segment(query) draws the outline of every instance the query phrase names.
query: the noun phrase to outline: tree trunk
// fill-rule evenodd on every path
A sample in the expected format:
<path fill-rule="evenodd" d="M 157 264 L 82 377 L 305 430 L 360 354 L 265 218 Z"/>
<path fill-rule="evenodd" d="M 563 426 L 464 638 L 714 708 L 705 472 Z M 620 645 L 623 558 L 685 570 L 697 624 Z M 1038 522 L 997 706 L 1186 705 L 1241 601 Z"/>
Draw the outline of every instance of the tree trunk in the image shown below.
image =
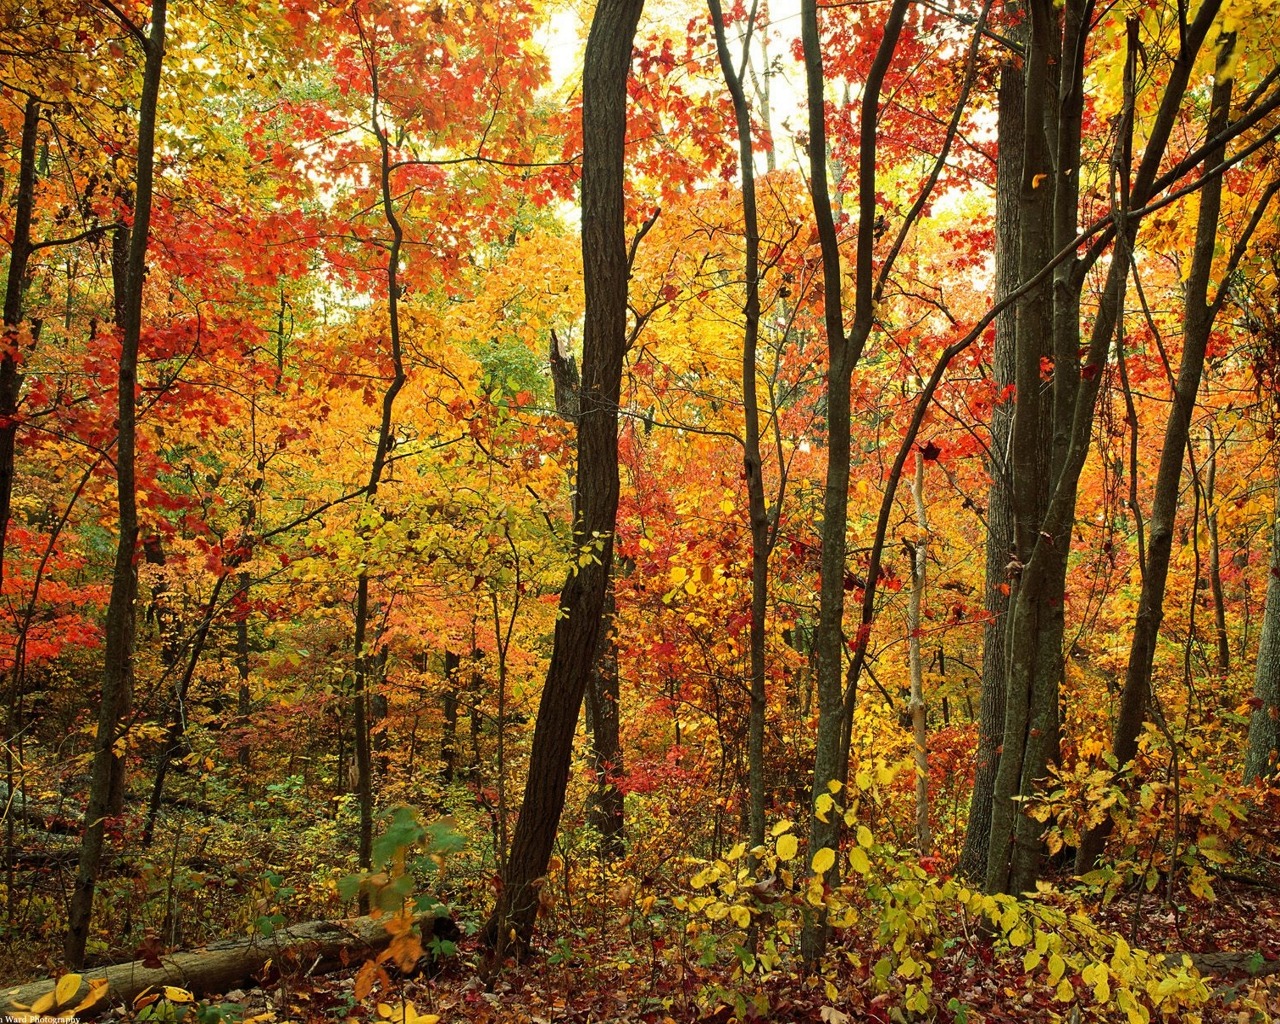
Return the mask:
<path fill-rule="evenodd" d="M 775 525 L 781 513 L 781 494 L 772 519 L 766 507 L 757 380 L 757 355 L 761 309 L 759 291 L 759 232 L 751 116 L 740 69 L 735 69 L 728 45 L 720 0 L 709 0 L 709 8 L 715 32 L 719 64 L 734 107 L 743 212 L 744 253 L 743 260 L 745 293 L 743 306 L 742 389 L 744 416 L 744 467 L 748 497 L 748 521 L 752 543 L 751 600 L 749 639 L 750 706 L 748 724 L 748 845 L 753 849 L 764 845 L 766 796 L 764 746 L 767 705 L 766 674 L 766 629 L 770 554 L 776 538 Z M 743 44 L 743 67 L 748 66 L 752 23 L 747 24 Z"/>
<path fill-rule="evenodd" d="M 596 787 L 587 799 L 587 822 L 600 835 L 600 853 L 611 860 L 624 854 L 624 799 L 617 783 L 623 772 L 623 758 L 619 730 L 619 704 L 620 694 L 616 638 L 614 627 L 615 604 L 613 583 L 611 579 L 607 590 L 595 665 L 586 692 L 589 723 L 592 741 L 591 760 Z"/>
<path fill-rule="evenodd" d="M 10 515 L 15 469 L 16 436 L 19 423 L 18 409 L 22 380 L 18 362 L 20 355 L 20 327 L 23 317 L 23 299 L 32 244 L 31 227 L 35 196 L 35 177 L 40 105 L 37 99 L 29 97 L 25 105 L 21 143 L 18 190 L 14 206 L 13 234 L 3 310 L 3 348 L 0 352 L 0 582 L 3 578 L 5 546 Z"/>
<path fill-rule="evenodd" d="M 135 465 L 137 367 L 153 186 L 156 120 L 165 42 L 166 0 L 152 0 L 150 33 L 145 37 L 145 63 L 140 104 L 134 212 L 128 259 L 127 288 L 119 305 L 122 315 L 118 392 L 117 491 L 118 541 L 105 626 L 104 665 L 89 796 L 79 863 L 70 902 L 65 949 L 66 965 L 74 970 L 83 963 L 113 786 L 122 792 L 122 772 L 114 753 L 119 727 L 130 703 L 137 579 L 134 561 L 138 529 Z"/>
<path fill-rule="evenodd" d="M 1009 619 L 1007 704 L 1003 746 L 993 799 L 992 827 L 986 886 L 989 891 L 1017 893 L 1033 888 L 1039 874 L 1041 825 L 1021 812 L 1020 799 L 1034 794 L 1057 750 L 1058 705 L 1067 567 L 1080 477 L 1090 447 L 1098 392 L 1125 296 L 1131 250 L 1142 217 L 1129 211 L 1142 209 L 1154 193 L 1167 144 L 1177 120 L 1195 61 L 1221 3 L 1205 0 L 1192 23 L 1181 25 L 1182 49 L 1174 59 L 1137 168 L 1132 170 L 1132 144 L 1139 46 L 1137 21 L 1129 21 L 1124 103 L 1116 152 L 1119 186 L 1115 232 L 1093 243 L 1083 256 L 1064 257 L 1055 269 L 1051 293 L 1031 299 L 1019 313 L 1017 403 L 1014 428 L 1014 514 L 1021 578 Z M 1085 36 L 1092 21 L 1093 0 L 1067 0 L 1061 19 L 1050 0 L 1032 0 L 1027 66 L 1027 131 L 1022 190 L 1026 209 L 1035 208 L 1038 189 L 1053 192 L 1052 244 L 1043 251 L 1038 218 L 1023 216 L 1023 269 L 1044 267 L 1034 252 L 1070 253 L 1075 243 L 1083 101 Z M 1053 485 L 1043 518 L 1025 514 L 1045 481 L 1045 465 L 1032 442 L 1031 405 L 1044 387 L 1042 354 L 1032 349 L 1047 329 L 1051 338 L 1052 455 L 1046 480 Z M 1087 273 L 1110 242 L 1112 253 L 1081 362 L 1080 297 Z M 1057 143 L 1050 163 L 1045 138 Z"/>
<path fill-rule="evenodd" d="M 1178 506 L 1182 470 L 1190 435 L 1190 423 L 1200 385 L 1213 314 L 1207 295 L 1217 237 L 1222 188 L 1221 176 L 1209 178 L 1202 188 L 1193 257 L 1185 289 L 1184 344 L 1158 468 L 1150 520 L 1147 556 L 1120 708 L 1113 735 L 1112 753 L 1121 768 L 1133 759 L 1150 700 L 1153 660 L 1158 639 Z M 1222 75 L 1235 45 L 1230 37 L 1220 50 L 1207 132 L 1212 137 L 1227 124 L 1233 80 Z M 1112 827 L 1109 817 L 1082 836 L 1075 865 L 1077 875 L 1093 869 Z M 1209 169 L 1222 160 L 1226 150 L 1221 147 L 1206 154 L 1204 166 Z"/>
<path fill-rule="evenodd" d="M 444 784 L 449 785 L 455 781 L 457 766 L 458 676 L 461 658 L 455 651 L 446 651 L 444 657 L 445 690 L 442 697 L 443 725 L 441 748 L 441 771 Z"/>
<path fill-rule="evenodd" d="M 627 285 L 629 273 L 623 199 L 627 88 L 634 37 L 644 0 L 601 0 L 593 16 L 583 70 L 582 247 L 586 306 L 577 454 L 578 511 L 574 531 L 576 563 L 562 591 L 551 657 L 535 727 L 524 796 L 501 889 L 484 932 L 498 963 L 509 946 L 519 953 L 528 947 L 538 907 L 538 892 L 546 872 L 565 797 L 575 732 L 584 692 L 592 671 L 613 557 L 613 537 L 619 493 L 617 431 L 622 366 L 627 344 Z"/>
<path fill-rule="evenodd" d="M 854 322 L 848 335 L 844 328 L 843 275 L 827 171 L 825 80 L 817 14 L 817 0 L 801 0 L 801 29 L 805 68 L 809 140 L 809 185 L 823 265 L 824 332 L 827 344 L 827 457 L 823 512 L 818 626 L 816 636 L 818 711 L 810 836 L 811 850 L 838 849 L 842 815 L 831 813 L 820 817 L 816 803 L 844 773 L 846 707 L 852 707 L 852 694 L 845 695 L 843 614 L 850 457 L 850 378 L 874 324 L 874 225 L 877 213 L 876 181 L 877 123 L 881 87 L 903 26 L 908 2 L 894 0 L 864 87 L 860 115 L 861 134 L 858 175 L 859 222 L 855 266 Z M 807 963 L 817 963 L 826 948 L 827 931 L 824 913 L 810 914 L 802 933 L 802 952 Z M 826 874 L 827 885 L 838 881 L 838 858 Z"/>
<path fill-rule="evenodd" d="M 1216 439 L 1211 425 L 1206 430 L 1207 456 L 1205 464 L 1205 515 L 1209 544 L 1209 575 L 1213 605 L 1217 652 L 1216 668 L 1219 675 L 1225 677 L 1230 670 L 1230 646 L 1226 623 L 1225 598 L 1221 570 L 1221 551 L 1218 514 L 1216 504 L 1216 466 L 1217 462 Z"/>
<path fill-rule="evenodd" d="M 968 821 L 958 871 L 965 878 L 981 882 L 986 872 L 991 823 L 991 807 L 1003 735 L 1007 674 L 1005 638 L 1012 581 L 1008 566 L 1015 553 L 1010 495 L 1010 447 L 1014 404 L 1005 398 L 1005 390 L 1014 384 L 1017 308 L 1011 306 L 996 317 L 992 372 L 998 400 L 992 411 L 988 471 L 991 481 L 988 495 L 984 606 L 988 617 L 984 630 L 978 742 L 975 757 L 975 774 Z M 995 301 L 1002 301 L 1020 284 L 1019 181 L 1023 158 L 1024 86 L 1021 58 L 1012 54 L 1002 63 L 998 96 L 996 209 L 995 218 Z M 1021 22 L 1009 30 L 1025 45 L 1026 35 Z"/>
<path fill-rule="evenodd" d="M 1280 489 L 1277 489 L 1276 515 L 1273 521 L 1264 614 L 1257 660 L 1254 691 L 1255 705 L 1251 715 L 1244 769 L 1245 781 L 1274 778 L 1280 765 Z"/>
<path fill-rule="evenodd" d="M 401 344 L 399 306 L 399 261 L 404 238 L 401 224 L 395 210 L 391 178 L 394 161 L 387 129 L 382 119 L 378 55 L 370 49 L 365 54 L 370 76 L 371 106 L 371 125 L 379 147 L 379 187 L 383 218 L 393 237 L 387 249 L 386 276 L 388 309 L 389 353 L 392 375 L 383 394 L 376 447 L 365 492 L 365 504 L 374 504 L 392 445 L 393 412 L 396 399 L 406 380 Z M 358 863 L 363 870 L 371 870 L 374 797 L 371 731 L 372 680 L 378 677 L 378 657 L 371 649 L 369 636 L 370 602 L 370 582 L 367 570 L 362 570 L 357 579 L 354 625 L 354 656 L 353 719 L 357 777 L 356 786 L 360 816 Z M 362 890 L 360 904 L 361 912 L 367 912 L 367 894 Z M 361 28 L 360 35 L 363 47 L 372 47 Z M 352 16 L 359 22 L 361 15 L 357 9 Z"/>
<path fill-rule="evenodd" d="M 920 646 L 920 632 L 922 624 L 922 609 L 926 578 L 928 522 L 924 500 L 925 456 L 918 450 L 912 492 L 919 535 L 911 550 L 911 567 L 912 583 L 908 612 L 910 692 L 910 707 L 916 775 L 916 842 L 920 857 L 931 856 L 933 847 L 929 819 L 929 780 L 926 706 L 923 691 L 923 667 Z"/>

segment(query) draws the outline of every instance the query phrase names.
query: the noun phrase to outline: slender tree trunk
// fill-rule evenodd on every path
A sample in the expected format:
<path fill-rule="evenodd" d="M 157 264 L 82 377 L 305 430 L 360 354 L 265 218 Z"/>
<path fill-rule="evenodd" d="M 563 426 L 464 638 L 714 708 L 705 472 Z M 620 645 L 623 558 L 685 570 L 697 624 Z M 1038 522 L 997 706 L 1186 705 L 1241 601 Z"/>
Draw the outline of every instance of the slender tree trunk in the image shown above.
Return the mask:
<path fill-rule="evenodd" d="M 759 291 L 760 264 L 759 259 L 760 235 L 758 220 L 751 113 L 745 93 L 741 68 L 736 70 L 728 46 L 720 0 L 708 0 L 720 67 L 734 106 L 743 211 L 745 300 L 743 309 L 742 388 L 744 414 L 744 466 L 748 497 L 748 519 L 752 542 L 751 605 L 749 640 L 750 710 L 748 724 L 748 821 L 749 845 L 752 849 L 764 845 L 766 797 L 764 746 L 767 705 L 766 674 L 766 628 L 770 556 L 775 537 L 765 498 L 757 375 L 757 356 L 761 309 Z M 754 26 L 754 7 L 743 43 L 743 68 L 749 60 L 751 31 Z M 780 516 L 780 499 L 773 516 Z"/>
<path fill-rule="evenodd" d="M 827 460 L 823 510 L 819 619 L 816 636 L 818 711 L 810 839 L 812 850 L 838 849 L 842 816 L 834 813 L 819 815 L 816 802 L 844 775 L 845 734 L 853 695 L 845 693 L 843 612 L 850 459 L 851 375 L 874 325 L 874 224 L 877 213 L 876 182 L 877 124 L 881 87 L 904 24 L 907 0 L 894 0 L 864 87 L 860 113 L 861 135 L 858 174 L 859 227 L 855 263 L 854 321 L 847 335 L 844 324 L 843 275 L 828 178 L 825 85 L 816 0 L 801 0 L 801 29 L 805 68 L 809 136 L 810 192 L 823 265 L 824 330 L 827 344 Z M 827 938 L 825 914 L 811 914 L 802 931 L 802 952 L 807 963 L 816 963 L 825 951 Z M 824 879 L 829 885 L 838 881 L 838 857 Z"/>
<path fill-rule="evenodd" d="M 366 53 L 371 89 L 371 126 L 379 146 L 379 180 L 382 214 L 392 236 L 388 250 L 385 275 L 387 284 L 389 351 L 392 374 L 383 395 L 376 447 L 364 498 L 367 505 L 374 504 L 391 449 L 394 403 L 406 380 L 402 352 L 399 309 L 399 261 L 404 238 L 402 226 L 395 211 L 392 184 L 393 156 L 387 128 L 383 121 L 379 74 L 379 55 L 372 50 L 373 43 L 365 38 L 359 12 L 354 13 Z M 357 579 L 354 625 L 354 658 L 353 719 L 357 777 L 356 786 L 360 817 L 358 863 L 363 870 L 371 869 L 374 797 L 371 731 L 372 681 L 378 678 L 377 655 L 372 651 L 368 634 L 370 615 L 370 583 L 368 571 L 361 571 Z M 362 890 L 360 901 L 361 913 L 368 913 L 367 894 Z"/>
<path fill-rule="evenodd" d="M 241 736 L 237 750 L 237 764 L 246 772 L 251 766 L 251 749 L 247 734 L 252 710 L 250 684 L 250 651 L 248 622 L 249 606 L 248 602 L 251 579 L 249 573 L 243 572 L 239 574 L 237 599 L 241 604 L 236 619 L 236 636 L 235 659 L 238 680 L 237 701 L 237 727 L 245 733 Z"/>
<path fill-rule="evenodd" d="M 1120 708 L 1113 735 L 1112 753 L 1120 767 L 1133 760 L 1150 699 L 1153 661 L 1158 638 L 1178 507 L 1182 470 L 1190 435 L 1190 423 L 1200 385 L 1213 316 L 1207 294 L 1217 238 L 1222 188 L 1222 177 L 1212 177 L 1202 186 L 1195 244 L 1185 292 L 1184 343 L 1156 479 L 1145 567 Z M 1233 79 L 1222 76 L 1235 45 L 1231 39 L 1220 49 L 1207 131 L 1211 137 L 1227 124 Z M 1077 875 L 1093 870 L 1112 825 L 1109 817 L 1082 836 L 1075 864 Z M 1221 147 L 1205 155 L 1206 170 L 1221 161 L 1226 151 Z"/>
<path fill-rule="evenodd" d="M 32 96 L 26 101 L 22 130 L 18 187 L 14 208 L 13 233 L 3 311 L 3 348 L 0 352 L 0 583 L 3 579 L 5 549 L 10 513 L 15 470 L 16 436 L 19 424 L 18 410 L 21 387 L 21 373 L 19 367 L 20 327 L 23 317 L 23 299 L 32 244 L 31 226 L 35 197 L 36 162 L 40 108 L 39 101 Z"/>
<path fill-rule="evenodd" d="M 1230 670 L 1230 647 L 1226 624 L 1225 598 L 1221 570 L 1221 551 L 1218 514 L 1216 504 L 1216 474 L 1217 456 L 1215 435 L 1211 425 L 1206 427 L 1207 457 L 1205 461 L 1205 515 L 1209 544 L 1209 575 L 1213 605 L 1217 651 L 1216 669 L 1219 675 L 1225 677 Z"/>
<path fill-rule="evenodd" d="M 153 187 L 156 120 L 165 43 L 166 0 L 152 0 L 150 33 L 145 37 L 145 63 L 140 103 L 134 214 L 129 251 L 127 287 L 122 303 L 121 340 L 118 391 L 118 436 L 116 461 L 118 542 L 105 627 L 104 664 L 89 797 L 78 867 L 69 908 L 65 952 L 66 965 L 73 970 L 83 965 L 111 798 L 113 777 L 120 778 L 114 751 L 120 725 L 129 703 L 134 643 L 134 607 L 137 584 L 135 562 L 138 528 L 135 464 L 137 367 Z"/>
<path fill-rule="evenodd" d="M 613 555 L 613 541 L 619 492 L 617 430 L 622 367 L 627 341 L 627 283 L 629 273 L 623 199 L 627 89 L 634 37 L 644 0 L 602 0 L 595 9 L 586 49 L 583 74 L 582 243 L 586 308 L 577 456 L 579 500 L 573 539 L 585 562 L 572 571 L 563 588 L 550 663 L 535 726 L 524 796 L 501 889 L 485 933 L 499 964 L 506 949 L 527 950 L 538 908 L 538 890 L 546 872 L 565 797 L 575 729 L 594 662 Z"/>
<path fill-rule="evenodd" d="M 444 657 L 445 690 L 442 698 L 443 728 L 441 747 L 442 779 L 447 786 L 455 781 L 457 766 L 457 736 L 458 704 L 457 681 L 460 664 L 460 657 L 455 651 L 446 651 Z"/>
<path fill-rule="evenodd" d="M 1014 384 L 1017 308 L 1010 307 L 996 317 L 992 375 L 999 399 L 992 411 L 988 471 L 991 481 L 988 496 L 985 560 L 985 609 L 988 617 L 983 634 L 982 686 L 979 709 L 979 731 L 968 823 L 958 869 L 963 877 L 980 882 L 985 876 L 990 833 L 992 800 L 1003 734 L 1007 672 L 1005 637 L 1012 580 L 1008 566 L 1015 553 L 1010 492 L 1010 448 L 1014 404 L 1005 398 L 1005 390 Z M 1024 113 L 1024 84 L 1021 58 L 1013 53 L 1002 63 L 998 96 L 996 209 L 995 220 L 995 300 L 999 302 L 1012 293 L 1020 283 L 1019 180 L 1023 159 Z M 1010 30 L 1025 44 L 1026 35 L 1021 22 Z"/>
<path fill-rule="evenodd" d="M 933 847 L 929 818 L 929 786 L 927 712 L 923 691 L 923 668 L 920 645 L 923 599 L 925 590 L 928 542 L 928 521 L 924 500 L 925 456 L 918 450 L 912 492 L 919 535 L 911 550 L 912 584 L 908 609 L 910 694 L 910 707 L 916 775 L 916 841 L 919 854 L 923 857 L 931 855 Z"/>

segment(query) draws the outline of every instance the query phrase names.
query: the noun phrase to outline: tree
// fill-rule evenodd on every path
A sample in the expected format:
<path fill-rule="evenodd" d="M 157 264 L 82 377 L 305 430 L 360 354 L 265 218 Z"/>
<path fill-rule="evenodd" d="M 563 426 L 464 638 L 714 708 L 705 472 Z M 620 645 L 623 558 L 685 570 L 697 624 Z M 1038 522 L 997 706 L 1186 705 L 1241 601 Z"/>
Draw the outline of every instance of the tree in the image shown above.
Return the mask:
<path fill-rule="evenodd" d="M 1219 241 L 1223 186 L 1222 175 L 1214 171 L 1227 155 L 1225 144 L 1209 147 L 1204 156 L 1204 183 L 1199 192 L 1199 209 L 1190 266 L 1184 293 L 1183 347 L 1166 426 L 1155 486 L 1138 609 L 1111 750 L 1117 766 L 1127 765 L 1137 753 L 1138 739 L 1152 696 L 1152 668 L 1161 624 L 1175 528 L 1182 471 L 1191 435 L 1192 412 L 1195 408 L 1213 323 L 1229 292 L 1224 285 L 1211 298 L 1209 288 Z M 1229 123 L 1237 44 L 1234 33 L 1227 33 L 1219 40 L 1206 134 L 1209 139 L 1219 138 Z M 1280 185 L 1275 182 L 1262 193 L 1248 227 L 1235 242 L 1220 279 L 1227 281 L 1247 249 L 1252 235 Z M 1110 828 L 1109 817 L 1085 833 L 1077 850 L 1076 871 L 1081 875 L 1093 869 Z"/>
<path fill-rule="evenodd" d="M 607 586 L 612 569 L 615 524 L 619 492 L 617 442 L 618 407 L 627 336 L 629 258 L 626 240 L 623 196 L 627 90 L 633 40 L 644 0 L 602 0 L 593 17 L 584 59 L 582 126 L 583 146 L 581 191 L 583 272 L 586 305 L 577 438 L 577 507 L 570 572 L 563 589 L 551 656 L 536 721 L 524 795 L 498 900 L 484 931 L 499 963 L 506 949 L 527 949 L 538 907 L 538 890 L 545 875 L 565 797 L 575 729 L 587 683 L 594 666 Z"/>
<path fill-rule="evenodd" d="M 130 232 L 125 296 L 120 301 L 122 312 L 118 391 L 118 431 L 116 449 L 117 508 L 117 545 L 106 624 L 103 675 L 89 799 L 84 818 L 84 832 L 69 913 L 65 952 L 68 967 L 77 968 L 83 963 L 113 786 L 119 785 L 116 746 L 121 719 L 128 712 L 134 649 L 134 606 L 137 592 L 136 551 L 138 540 L 138 522 L 135 456 L 137 412 L 137 372 L 153 189 L 156 124 L 165 41 L 166 0 L 152 0 L 149 32 L 127 22 L 126 27 L 145 55 L 140 101 L 132 228 Z"/>

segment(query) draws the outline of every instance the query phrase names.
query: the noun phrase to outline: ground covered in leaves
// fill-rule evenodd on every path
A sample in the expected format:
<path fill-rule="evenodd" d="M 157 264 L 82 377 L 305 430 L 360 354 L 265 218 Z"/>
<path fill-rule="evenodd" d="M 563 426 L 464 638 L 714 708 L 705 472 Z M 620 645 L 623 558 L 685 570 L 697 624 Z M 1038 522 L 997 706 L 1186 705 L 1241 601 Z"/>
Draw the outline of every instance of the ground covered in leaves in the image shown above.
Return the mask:
<path fill-rule="evenodd" d="M 1143 1019 L 1117 1005 L 1099 1006 L 1086 979 L 1069 973 L 1055 984 L 1042 971 L 1025 969 L 1027 954 L 974 928 L 949 936 L 931 967 L 933 985 L 926 1010 L 905 1009 L 899 988 L 877 983 L 869 956 L 852 947 L 857 930 L 834 934 L 829 969 L 818 975 L 780 968 L 763 977 L 693 953 L 692 945 L 678 956 L 663 938 L 636 930 L 634 915 L 618 914 L 604 928 L 588 928 L 571 937 L 544 929 L 542 948 L 521 963 L 507 962 L 486 984 L 483 951 L 475 937 L 463 939 L 452 953 L 409 977 L 398 974 L 361 993 L 359 963 L 319 976 L 273 963 L 267 984 L 210 995 L 191 1007 L 144 995 L 134 1009 L 117 1011 L 119 1020 L 243 1021 L 264 1024 L 322 1021 L 403 1024 L 607 1024 L 726 1024 L 745 1020 L 822 1024 L 924 1020 L 970 1024 L 1022 1021 Z M 1161 904 L 1153 894 L 1127 894 L 1098 909 L 1097 924 L 1138 941 L 1152 953 L 1190 954 L 1212 993 L 1200 1011 L 1202 1021 L 1253 1022 L 1280 1018 L 1280 888 L 1259 880 L 1219 879 L 1212 913 Z M 1065 981 L 1080 999 L 1065 1002 L 1059 986 Z"/>

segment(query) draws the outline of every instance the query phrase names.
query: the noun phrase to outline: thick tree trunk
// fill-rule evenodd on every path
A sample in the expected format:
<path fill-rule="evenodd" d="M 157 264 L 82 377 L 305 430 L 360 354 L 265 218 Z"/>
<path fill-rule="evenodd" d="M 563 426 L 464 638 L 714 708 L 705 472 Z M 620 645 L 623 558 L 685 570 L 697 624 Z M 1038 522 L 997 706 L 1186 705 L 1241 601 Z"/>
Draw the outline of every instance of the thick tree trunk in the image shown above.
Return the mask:
<path fill-rule="evenodd" d="M 993 384 L 1001 398 L 993 409 L 990 430 L 990 450 L 987 467 L 991 482 L 988 495 L 984 606 L 989 619 L 984 626 L 982 676 L 974 783 L 964 844 L 957 871 L 968 880 L 981 881 L 986 874 L 990 833 L 992 800 L 1003 734 L 1007 674 L 1005 638 L 1011 587 L 1009 564 L 1015 553 L 1010 498 L 1010 447 L 1014 404 L 1003 397 L 1006 389 L 1014 384 L 1017 312 L 1014 306 L 997 315 L 992 370 Z M 995 220 L 995 300 L 999 302 L 1012 293 L 1020 284 L 1019 183 L 1023 157 L 1024 85 L 1021 58 L 1011 54 L 1001 67 L 998 97 L 996 209 Z M 1011 29 L 1024 44 L 1026 36 L 1021 23 Z"/>
<path fill-rule="evenodd" d="M 622 366 L 627 342 L 628 263 L 623 201 L 627 89 L 634 37 L 644 0 L 601 0 L 594 14 L 586 49 L 583 75 L 582 244 L 586 307 L 577 455 L 578 512 L 574 531 L 576 564 L 563 587 L 550 662 L 535 726 L 524 796 L 501 889 L 485 932 L 499 962 L 507 948 L 527 949 L 537 913 L 539 888 L 546 872 L 565 797 L 575 732 L 585 689 L 593 669 L 607 585 L 612 570 L 614 533 L 619 493 L 617 431 Z"/>
<path fill-rule="evenodd" d="M 1254 694 L 1256 703 L 1251 715 L 1244 769 L 1245 781 L 1275 776 L 1280 765 L 1280 490 L 1278 488 L 1275 517 L 1273 522 L 1264 614 L 1256 668 Z"/>
<path fill-rule="evenodd" d="M 65 949 L 66 966 L 75 969 L 83 963 L 113 787 L 122 792 L 122 773 L 114 753 L 120 723 L 129 705 L 133 657 L 137 576 L 134 562 L 138 530 L 135 461 L 137 367 L 153 187 L 156 120 L 165 43 L 166 0 L 152 0 L 150 30 L 145 43 L 145 62 L 140 106 L 134 213 L 128 260 L 127 287 L 119 305 L 122 315 L 118 390 L 117 493 L 117 548 L 105 626 L 104 665 L 89 796 L 79 863 L 70 902 Z"/>
<path fill-rule="evenodd" d="M 591 763 L 596 786 L 587 801 L 587 822 L 600 836 L 600 851 L 606 858 L 615 859 L 624 853 L 625 826 L 623 793 L 617 785 L 623 771 L 623 754 L 620 739 L 620 686 L 616 638 L 614 630 L 615 601 L 612 578 L 607 589 L 595 664 L 586 692 L 591 741 Z"/>
<path fill-rule="evenodd" d="M 1152 668 L 1158 638 L 1178 507 L 1182 470 L 1190 434 L 1190 423 L 1200 385 L 1213 316 L 1207 294 L 1217 238 L 1222 188 L 1222 177 L 1211 177 L 1201 189 L 1199 213 L 1191 266 L 1185 290 L 1184 344 L 1156 478 L 1145 567 L 1120 708 L 1113 734 L 1112 754 L 1121 768 L 1133 759 L 1150 700 Z M 1217 134 L 1228 122 L 1232 79 L 1222 75 L 1234 47 L 1230 41 L 1219 50 L 1217 80 L 1212 93 L 1208 135 Z M 1075 868 L 1078 875 L 1093 869 L 1112 827 L 1110 817 L 1081 836 Z M 1223 159 L 1223 147 L 1206 154 L 1205 168 L 1211 168 Z"/>
<path fill-rule="evenodd" d="M 1130 21 L 1124 107 L 1117 149 L 1120 189 L 1112 258 L 1100 293 L 1083 362 L 1080 357 L 1080 297 L 1087 271 L 1104 251 L 1096 243 L 1085 256 L 1062 260 L 1055 271 L 1052 293 L 1020 309 L 1017 397 L 1014 431 L 1014 509 L 1021 578 L 1010 616 L 1006 722 L 993 802 L 992 827 L 986 886 L 989 891 L 1018 893 L 1033 888 L 1039 874 L 1041 825 L 1020 811 L 1019 799 L 1034 794 L 1057 750 L 1058 703 L 1067 567 L 1080 477 L 1091 442 L 1097 395 L 1124 300 L 1132 246 L 1141 218 L 1129 211 L 1141 209 L 1153 194 L 1164 154 L 1200 49 L 1219 8 L 1220 0 L 1206 0 L 1180 34 L 1184 47 L 1174 59 L 1135 174 L 1132 170 L 1131 142 L 1137 78 L 1138 24 Z M 1023 178 L 1024 203 L 1034 207 L 1037 189 L 1053 191 L 1052 253 L 1069 251 L 1075 239 L 1083 96 L 1084 35 L 1092 21 L 1093 0 L 1067 0 L 1061 18 L 1050 0 L 1032 1 L 1027 60 L 1027 150 Z M 1041 354 L 1030 348 L 1048 327 L 1052 341 L 1052 454 L 1047 481 L 1053 486 L 1043 518 L 1025 515 L 1044 479 L 1044 465 L 1031 442 L 1031 418 L 1023 425 L 1024 405 L 1043 389 Z M 1037 219 L 1023 217 L 1023 273 L 1040 245 Z M 1056 105 L 1041 102 L 1047 88 L 1056 87 Z M 1046 137 L 1055 142 L 1053 162 L 1047 161 Z"/>

